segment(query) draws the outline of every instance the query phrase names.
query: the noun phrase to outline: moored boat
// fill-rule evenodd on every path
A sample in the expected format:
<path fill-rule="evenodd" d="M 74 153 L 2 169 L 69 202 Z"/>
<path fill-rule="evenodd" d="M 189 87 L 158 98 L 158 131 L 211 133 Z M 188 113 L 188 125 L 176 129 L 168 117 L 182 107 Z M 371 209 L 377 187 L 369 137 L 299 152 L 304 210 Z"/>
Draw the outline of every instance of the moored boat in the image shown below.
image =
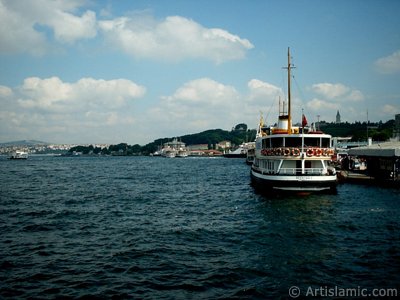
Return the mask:
<path fill-rule="evenodd" d="M 293 67 L 290 62 L 290 49 L 288 49 L 288 103 L 286 113 L 285 108 L 280 112 L 277 127 L 264 127 L 262 119 L 260 120 L 259 131 L 256 141 L 255 157 L 251 170 L 251 177 L 253 185 L 258 189 L 278 190 L 283 191 L 307 192 L 335 191 L 337 180 L 335 169 L 329 165 L 331 158 L 334 154 L 332 146 L 332 137 L 320 131 L 311 130 L 307 127 L 307 121 L 303 114 L 302 127 L 296 127 L 292 126 L 291 108 L 290 77 L 290 70 Z"/>
<path fill-rule="evenodd" d="M 182 142 L 177 140 L 177 138 L 174 138 L 173 141 L 165 143 L 160 151 L 157 151 L 157 154 L 163 156 L 163 157 L 172 158 L 178 157 L 183 158 L 188 156 L 188 152 L 186 149 L 185 143 Z M 155 155 L 155 154 L 156 153 L 152 154 Z"/>
<path fill-rule="evenodd" d="M 185 149 L 180 148 L 180 150 L 179 148 L 176 154 L 176 157 L 181 158 L 189 157 L 188 156 L 188 151 Z"/>
<path fill-rule="evenodd" d="M 246 163 L 246 164 L 251 165 L 253 164 L 255 156 L 255 148 L 250 148 L 247 150 Z"/>
<path fill-rule="evenodd" d="M 245 158 L 247 157 L 247 153 L 249 149 L 254 148 L 254 142 L 249 142 L 251 143 L 242 143 L 238 148 L 233 151 L 229 151 L 228 153 L 223 154 L 224 157 L 229 158 Z"/>

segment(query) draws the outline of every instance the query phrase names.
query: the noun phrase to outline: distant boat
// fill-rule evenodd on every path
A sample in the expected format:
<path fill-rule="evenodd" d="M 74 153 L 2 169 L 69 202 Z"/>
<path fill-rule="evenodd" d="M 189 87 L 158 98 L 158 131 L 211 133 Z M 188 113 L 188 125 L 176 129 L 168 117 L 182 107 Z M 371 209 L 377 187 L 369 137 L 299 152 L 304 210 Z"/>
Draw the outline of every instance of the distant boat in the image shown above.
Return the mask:
<path fill-rule="evenodd" d="M 254 144 L 253 142 L 254 146 L 248 149 L 247 152 L 246 160 L 246 164 L 251 165 L 253 164 L 255 157 L 255 142 Z"/>
<path fill-rule="evenodd" d="M 253 143 L 244 143 L 240 145 L 237 149 L 233 151 L 229 151 L 228 153 L 223 154 L 224 157 L 229 158 L 246 158 L 247 156 L 247 152 L 252 146 L 250 145 L 254 145 L 254 141 Z"/>
<path fill-rule="evenodd" d="M 288 70 L 288 103 L 286 112 L 284 107 L 278 118 L 278 125 L 275 127 L 265 128 L 261 117 L 259 128 L 261 129 L 256 140 L 255 158 L 251 170 L 251 178 L 254 186 L 259 189 L 277 190 L 299 192 L 309 192 L 332 191 L 336 189 L 337 178 L 335 169 L 329 164 L 334 154 L 334 150 L 332 146 L 331 136 L 320 131 L 306 130 L 307 120 L 303 114 L 302 127 L 296 127 L 292 126 L 291 112 L 290 71 L 293 67 L 290 62 L 290 51 L 288 48 L 288 65 L 286 69 Z"/>
<path fill-rule="evenodd" d="M 176 151 L 174 149 L 170 149 L 168 150 L 164 150 L 166 151 L 162 152 L 162 156 L 168 158 L 172 158 L 176 157 Z"/>
<path fill-rule="evenodd" d="M 177 138 L 174 138 L 173 141 L 165 143 L 162 149 L 154 153 L 153 156 L 161 155 L 161 156 L 169 158 L 179 157 L 181 158 L 186 157 L 188 156 L 188 152 L 186 149 L 185 143 L 182 142 L 177 140 Z"/>
<path fill-rule="evenodd" d="M 14 151 L 9 158 L 10 159 L 15 160 L 19 159 L 23 160 L 28 158 L 28 153 L 20 150 L 16 150 L 18 151 Z"/>
<path fill-rule="evenodd" d="M 176 154 L 176 157 L 181 158 L 189 157 L 188 156 L 188 151 L 185 149 L 181 149 L 183 148 L 179 149 L 178 150 Z"/>

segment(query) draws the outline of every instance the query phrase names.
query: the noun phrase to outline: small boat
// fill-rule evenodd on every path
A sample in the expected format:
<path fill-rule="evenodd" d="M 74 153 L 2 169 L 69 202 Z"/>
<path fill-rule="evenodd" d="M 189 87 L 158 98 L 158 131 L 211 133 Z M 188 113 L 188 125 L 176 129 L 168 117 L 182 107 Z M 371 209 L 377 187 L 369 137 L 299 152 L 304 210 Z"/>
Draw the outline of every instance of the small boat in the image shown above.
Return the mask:
<path fill-rule="evenodd" d="M 283 108 L 279 115 L 277 127 L 264 127 L 262 117 L 260 120 L 259 129 L 259 133 L 256 139 L 255 157 L 251 169 L 251 179 L 255 189 L 297 192 L 311 192 L 336 191 L 337 178 L 335 169 L 329 165 L 335 150 L 332 147 L 332 136 L 319 131 L 311 130 L 307 128 L 307 121 L 303 113 L 302 127 L 292 127 L 290 80 L 291 78 L 290 71 L 293 67 L 290 62 L 290 49 L 288 49 L 288 65 L 286 69 L 288 70 L 288 100 L 287 109 Z"/>
<path fill-rule="evenodd" d="M 237 149 L 233 151 L 229 151 L 228 153 L 223 154 L 224 157 L 229 158 L 246 158 L 247 156 L 248 148 L 249 150 L 252 146 L 250 145 L 254 145 L 254 141 L 253 143 L 244 143 L 240 145 Z"/>
<path fill-rule="evenodd" d="M 26 160 L 28 157 L 28 153 L 24 151 L 18 150 L 16 151 L 14 151 L 9 158 L 10 159 L 15 160 L 19 159 L 22 160 Z"/>

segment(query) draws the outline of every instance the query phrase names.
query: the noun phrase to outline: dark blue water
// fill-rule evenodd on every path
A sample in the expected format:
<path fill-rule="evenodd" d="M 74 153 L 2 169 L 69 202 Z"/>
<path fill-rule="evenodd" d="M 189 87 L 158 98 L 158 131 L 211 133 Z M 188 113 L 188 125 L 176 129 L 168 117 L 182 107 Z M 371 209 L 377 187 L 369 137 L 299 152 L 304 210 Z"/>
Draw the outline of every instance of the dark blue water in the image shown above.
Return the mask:
<path fill-rule="evenodd" d="M 298 197 L 275 197 L 256 194 L 250 184 L 249 168 L 241 159 L 205 158 L 171 159 L 138 157 L 80 157 L 76 158 L 31 156 L 27 161 L 10 161 L 2 156 L 0 161 L 0 298 L 82 298 L 187 299 L 246 298 L 250 299 L 287 298 L 290 286 L 298 286 L 304 294 L 307 287 L 325 287 L 400 288 L 400 191 L 370 186 L 339 185 L 337 195 L 314 195 Z"/>

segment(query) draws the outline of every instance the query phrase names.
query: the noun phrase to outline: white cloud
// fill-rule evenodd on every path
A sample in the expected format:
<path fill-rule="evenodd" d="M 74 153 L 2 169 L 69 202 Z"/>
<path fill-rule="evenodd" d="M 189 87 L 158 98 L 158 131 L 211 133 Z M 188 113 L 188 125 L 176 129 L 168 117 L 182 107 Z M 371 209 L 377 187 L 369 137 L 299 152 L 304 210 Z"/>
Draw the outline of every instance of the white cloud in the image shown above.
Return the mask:
<path fill-rule="evenodd" d="M 339 107 L 339 105 L 335 103 L 333 103 L 316 98 L 315 98 L 310 101 L 309 100 L 306 104 L 307 109 L 316 113 L 320 112 L 324 112 L 327 110 L 331 110 L 336 111 Z"/>
<path fill-rule="evenodd" d="M 312 85 L 311 90 L 312 91 L 317 94 L 328 100 L 336 102 L 355 101 L 353 102 L 364 101 L 364 96 L 361 91 L 351 88 L 340 83 L 333 84 L 331 83 L 320 83 Z"/>
<path fill-rule="evenodd" d="M 341 97 L 348 93 L 349 93 L 350 90 L 351 89 L 342 84 L 321 83 L 317 84 L 312 85 L 312 90 L 316 93 L 330 99 Z"/>
<path fill-rule="evenodd" d="M 8 97 L 13 95 L 13 93 L 12 89 L 6 86 L 1 86 L 0 84 L 0 99 L 3 98 Z"/>
<path fill-rule="evenodd" d="M 400 72 L 400 50 L 397 51 L 388 56 L 377 59 L 374 63 L 376 70 L 381 73 L 386 74 L 394 74 Z"/>
<path fill-rule="evenodd" d="M 352 106 L 354 104 L 357 108 L 360 104 L 358 103 L 365 100 L 365 97 L 361 91 L 347 86 L 341 83 L 328 83 L 318 83 L 311 86 L 308 90 L 311 91 L 311 100 L 305 102 L 306 113 L 310 114 L 315 119 L 314 122 L 317 121 L 315 116 L 320 115 L 321 120 L 324 120 L 329 122 L 335 120 L 336 111 L 339 110 L 342 116 L 348 119 L 354 118 L 358 118 L 358 109 Z"/>
<path fill-rule="evenodd" d="M 56 14 L 43 23 L 53 28 L 56 39 L 62 42 L 68 43 L 72 43 L 80 39 L 86 39 L 95 37 L 97 33 L 96 22 L 96 16 L 94 12 L 90 11 L 85 12 L 81 17 L 73 15 L 69 13 L 60 11 L 56 11 Z"/>
<path fill-rule="evenodd" d="M 178 16 L 170 16 L 160 21 L 158 21 L 147 15 L 136 14 L 131 17 L 122 17 L 111 20 L 100 21 L 99 26 L 110 44 L 121 49 L 128 54 L 140 58 L 149 58 L 168 61 L 178 61 L 189 58 L 202 58 L 209 59 L 218 63 L 230 60 L 240 59 L 244 58 L 246 50 L 250 49 L 254 47 L 249 41 L 232 34 L 222 29 L 214 28 L 206 28 L 192 20 Z"/>
<path fill-rule="evenodd" d="M 278 113 L 278 97 L 283 91 L 272 84 L 257 79 L 253 79 L 248 82 L 248 91 L 244 94 L 239 93 L 233 86 L 224 84 L 208 78 L 201 78 L 187 82 L 180 87 L 176 89 L 172 95 L 162 97 L 158 106 L 151 109 L 145 119 L 153 119 L 158 121 L 155 123 L 159 136 L 168 136 L 198 132 L 213 128 L 219 128 L 227 130 L 231 129 L 234 125 L 244 122 L 251 128 L 256 128 L 258 123 L 260 110 L 268 107 L 269 113 L 268 123 L 273 123 L 277 121 Z M 273 113 L 271 113 L 270 107 L 272 107 Z"/>
<path fill-rule="evenodd" d="M 173 95 L 161 97 L 159 105 L 149 110 L 149 116 L 146 116 L 147 119 L 157 120 L 156 126 L 162 131 L 163 129 L 169 132 L 179 132 L 184 133 L 195 132 L 212 128 L 231 128 L 239 115 L 241 114 L 240 103 L 240 95 L 234 87 L 220 83 L 208 78 L 202 78 L 186 82 L 172 94 Z"/>
<path fill-rule="evenodd" d="M 181 104 L 190 103 L 196 103 L 200 102 L 203 105 L 214 105 L 212 106 L 221 105 L 226 105 L 228 101 L 232 98 L 236 98 L 237 94 L 236 90 L 231 86 L 224 85 L 213 80 L 208 78 L 200 78 L 202 79 L 193 80 L 186 83 L 181 87 L 177 89 L 175 93 L 171 96 L 165 97 L 163 98 L 172 103 L 177 103 Z"/>
<path fill-rule="evenodd" d="M 83 78 L 73 83 L 63 82 L 59 77 L 54 77 L 42 79 L 37 77 L 31 77 L 25 79 L 21 86 L 13 89 L 0 85 L 0 101 L 2 105 L 2 110 L 0 114 L 0 138 L 3 140 L 29 137 L 54 141 L 59 138 L 58 142 L 73 142 L 77 140 L 85 139 L 89 142 L 102 141 L 117 138 L 121 127 L 132 125 L 136 122 L 134 104 L 135 100 L 143 97 L 146 91 L 144 87 L 125 79 L 106 80 L 89 78 Z"/>
<path fill-rule="evenodd" d="M 249 41 L 220 28 L 207 28 L 192 20 L 179 16 L 169 16 L 159 21 L 148 15 L 141 13 L 134 13 L 127 17 L 118 17 L 113 19 L 98 21 L 95 12 L 88 10 L 81 12 L 87 1 L 81 0 L 64 0 L 52 1 L 46 0 L 24 1 L 16 1 L 0 0 L 0 53 L 29 53 L 35 55 L 43 55 L 50 49 L 52 40 L 50 37 L 62 44 L 72 44 L 83 39 L 91 39 L 97 36 L 99 30 L 110 45 L 134 57 L 170 61 L 178 61 L 193 58 L 199 58 L 208 59 L 219 63 L 229 60 L 241 59 L 245 57 L 246 51 L 254 47 Z"/>
<path fill-rule="evenodd" d="M 396 105 L 389 104 L 385 104 L 381 109 L 381 113 L 386 116 L 391 118 L 396 114 L 400 113 L 400 106 Z"/>
<path fill-rule="evenodd" d="M 363 101 L 365 98 L 362 92 L 358 90 L 352 90 L 345 98 L 345 100 L 347 100 L 355 102 Z"/>
<path fill-rule="evenodd" d="M 43 110 L 56 112 L 65 111 L 80 111 L 83 109 L 91 109 L 95 108 L 102 109 L 112 109 L 120 107 L 126 104 L 128 100 L 142 97 L 145 93 L 145 88 L 125 79 L 107 80 L 99 80 L 91 78 L 83 78 L 75 83 L 66 83 L 57 77 L 53 77 L 45 79 L 41 79 L 37 77 L 31 77 L 24 80 L 23 84 L 19 90 L 20 97 L 17 102 L 24 108 L 38 108 Z"/>
<path fill-rule="evenodd" d="M 242 112 L 243 116 L 248 123 L 249 127 L 255 127 L 257 124 L 260 112 L 264 115 L 264 121 L 268 124 L 273 124 L 277 121 L 279 113 L 279 99 L 283 100 L 285 96 L 282 89 L 270 83 L 266 82 L 256 79 L 252 79 L 247 83 L 248 88 L 248 92 L 245 97 L 245 107 Z"/>
<path fill-rule="evenodd" d="M 0 52 L 6 53 L 23 52 L 29 53 L 35 55 L 43 55 L 49 48 L 49 44 L 44 31 L 37 27 L 43 25 L 43 29 L 47 28 L 53 31 L 55 39 L 63 43 L 73 43 L 78 40 L 82 39 L 93 38 L 97 32 L 97 27 L 96 16 L 94 12 L 89 10 L 85 12 L 80 16 L 73 13 L 83 6 L 84 1 L 75 0 L 69 1 L 65 0 L 55 1 L 42 0 L 28 1 L 14 1 L 0 0 Z"/>
<path fill-rule="evenodd" d="M 248 82 L 248 87 L 250 91 L 250 95 L 249 99 L 254 100 L 252 99 L 261 98 L 269 98 L 269 99 L 277 97 L 278 95 L 282 95 L 283 93 L 282 89 L 275 86 L 269 83 L 256 79 L 253 79 Z"/>
<path fill-rule="evenodd" d="M 33 28 L 34 22 L 31 18 L 22 14 L 15 10 L 9 8 L 6 4 L 13 3 L 0 0 L 0 52 L 6 53 L 21 52 L 27 52 L 36 55 L 42 55 L 47 47 L 45 35 L 37 31 Z"/>

